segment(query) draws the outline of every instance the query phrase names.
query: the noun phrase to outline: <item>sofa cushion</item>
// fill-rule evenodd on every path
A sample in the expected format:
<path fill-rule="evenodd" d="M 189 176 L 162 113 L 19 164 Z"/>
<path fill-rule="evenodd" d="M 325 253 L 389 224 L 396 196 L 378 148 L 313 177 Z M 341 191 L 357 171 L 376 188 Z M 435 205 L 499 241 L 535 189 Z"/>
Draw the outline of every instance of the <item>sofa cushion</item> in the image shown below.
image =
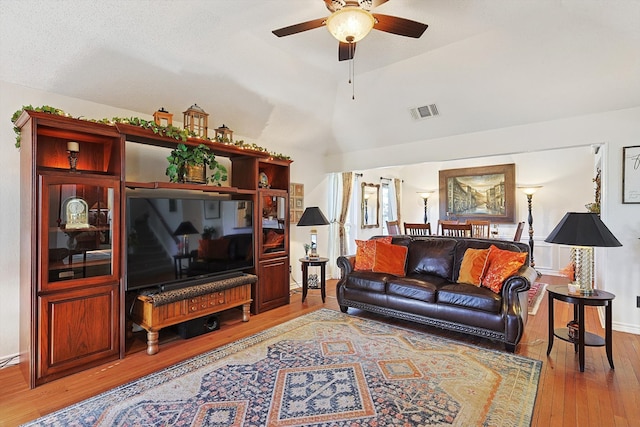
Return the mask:
<path fill-rule="evenodd" d="M 466 250 L 470 248 L 475 249 L 489 249 L 492 244 L 500 249 L 516 252 L 526 252 L 529 248 L 528 244 L 522 244 L 518 242 L 503 241 L 494 239 L 466 238 L 459 238 L 455 251 L 454 258 L 454 276 L 452 281 L 457 282 L 458 280 L 458 275 Z"/>
<path fill-rule="evenodd" d="M 457 282 L 460 283 L 470 284 L 476 286 L 480 286 L 483 275 L 486 269 L 489 252 L 489 249 L 474 249 L 470 248 L 465 251 L 462 263 L 461 263 Z"/>
<path fill-rule="evenodd" d="M 436 237 L 417 240 L 412 241 L 409 247 L 407 266 L 407 275 L 416 274 L 430 274 L 450 280 L 453 276 L 454 252 L 456 245 L 456 240 L 448 238 L 438 238 Z"/>
<path fill-rule="evenodd" d="M 253 235 L 248 233 L 243 233 L 241 234 L 235 234 L 227 235 L 223 238 L 229 240 L 229 259 L 233 261 L 243 261 L 252 259 L 253 249 Z"/>
<path fill-rule="evenodd" d="M 199 240 L 198 258 L 205 259 L 225 260 L 229 259 L 229 246 L 230 240 L 223 238 L 217 239 L 203 239 Z"/>
<path fill-rule="evenodd" d="M 435 303 L 438 289 L 439 287 L 448 282 L 444 279 L 434 276 L 423 275 L 425 276 L 416 275 L 412 277 L 400 277 L 390 278 L 387 282 L 387 294 L 399 296 L 431 303 Z"/>
<path fill-rule="evenodd" d="M 384 293 L 387 279 L 391 276 L 387 274 L 381 273 L 376 273 L 368 271 L 354 271 L 347 276 L 346 285 L 347 288 L 360 289 L 375 292 Z"/>
<path fill-rule="evenodd" d="M 500 293 L 504 282 L 507 278 L 517 273 L 519 269 L 523 266 L 528 254 L 524 252 L 514 252 L 500 249 L 493 245 L 491 245 L 488 259 L 488 266 L 482 280 L 482 286 L 492 290 L 494 293 Z"/>
<path fill-rule="evenodd" d="M 375 255 L 374 259 L 373 272 L 386 273 L 392 274 L 396 276 L 405 276 L 405 268 L 408 248 L 405 246 L 396 245 L 384 243 L 378 240 L 379 241 L 375 241 Z"/>
<path fill-rule="evenodd" d="M 497 313 L 501 311 L 502 300 L 501 296 L 484 287 L 477 287 L 473 285 L 465 284 L 449 284 L 443 286 L 438 290 L 437 297 L 437 302 L 447 304 L 466 307 L 493 313 Z"/>
<path fill-rule="evenodd" d="M 375 247 L 376 240 L 385 243 L 390 244 L 392 240 L 392 236 L 386 236 L 384 237 L 377 237 L 366 241 L 360 240 L 356 240 L 357 249 L 356 252 L 356 258 L 354 270 L 359 271 L 371 271 L 373 268 L 375 257 L 376 245 Z"/>

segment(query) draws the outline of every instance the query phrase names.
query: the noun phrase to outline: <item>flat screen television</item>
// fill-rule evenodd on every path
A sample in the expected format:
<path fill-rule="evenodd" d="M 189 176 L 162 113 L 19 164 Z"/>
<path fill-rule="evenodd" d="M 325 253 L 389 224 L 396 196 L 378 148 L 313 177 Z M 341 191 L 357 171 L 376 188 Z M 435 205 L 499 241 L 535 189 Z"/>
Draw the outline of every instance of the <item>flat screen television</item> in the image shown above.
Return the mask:
<path fill-rule="evenodd" d="M 141 190 L 130 190 L 126 198 L 127 247 L 125 285 L 127 291 L 151 288 L 167 290 L 203 283 L 218 278 L 240 274 L 254 267 L 253 252 L 254 244 L 253 225 L 253 206 L 251 201 L 218 200 L 202 195 L 170 195 Z"/>

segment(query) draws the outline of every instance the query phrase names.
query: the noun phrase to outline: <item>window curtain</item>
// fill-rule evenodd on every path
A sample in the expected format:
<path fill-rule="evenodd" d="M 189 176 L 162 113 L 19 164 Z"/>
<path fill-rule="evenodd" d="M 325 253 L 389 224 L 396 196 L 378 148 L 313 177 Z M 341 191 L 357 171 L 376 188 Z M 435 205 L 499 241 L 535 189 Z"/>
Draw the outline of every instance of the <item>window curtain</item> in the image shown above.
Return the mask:
<path fill-rule="evenodd" d="M 395 204 L 396 218 L 398 222 L 401 232 L 404 232 L 401 219 L 401 186 L 402 180 L 398 179 L 393 179 L 393 187 L 394 191 L 393 192 L 395 196 Z M 390 203 L 390 206 L 394 204 Z"/>
<path fill-rule="evenodd" d="M 350 171 L 342 174 L 335 173 L 330 175 L 329 181 L 330 193 L 329 214 L 331 219 L 330 230 L 329 256 L 330 260 L 329 267 L 329 275 L 333 278 L 339 278 L 339 270 L 335 262 L 339 256 L 346 255 L 347 250 L 347 235 L 346 228 L 347 218 L 352 190 L 353 175 Z"/>
<path fill-rule="evenodd" d="M 340 252 L 339 241 L 339 220 L 341 197 L 341 178 L 339 173 L 331 173 L 328 178 L 329 204 L 328 218 L 330 222 L 329 228 L 328 251 L 328 255 L 329 261 L 327 265 L 327 278 L 335 278 L 338 270 L 336 262 Z"/>
<path fill-rule="evenodd" d="M 396 200 L 395 180 L 392 179 L 386 186 L 388 190 L 387 193 L 387 200 L 385 201 L 388 207 L 388 221 L 394 221 L 398 219 L 398 208 Z"/>
<path fill-rule="evenodd" d="M 342 256 L 346 255 L 347 246 L 346 243 L 346 234 L 345 225 L 347 218 L 348 210 L 351 197 L 353 178 L 353 174 L 350 172 L 346 172 L 341 175 L 342 181 L 342 193 L 340 215 L 338 220 L 339 230 L 339 241 L 340 255 Z"/>

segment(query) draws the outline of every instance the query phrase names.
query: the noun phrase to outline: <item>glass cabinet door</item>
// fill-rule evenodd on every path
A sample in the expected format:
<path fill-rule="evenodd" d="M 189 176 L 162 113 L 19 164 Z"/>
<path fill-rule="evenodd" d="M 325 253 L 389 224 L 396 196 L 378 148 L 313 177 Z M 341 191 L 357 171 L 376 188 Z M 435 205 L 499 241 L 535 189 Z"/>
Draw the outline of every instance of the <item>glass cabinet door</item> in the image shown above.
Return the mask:
<path fill-rule="evenodd" d="M 268 194 L 262 193 L 260 197 L 260 209 L 261 219 L 262 241 L 260 246 L 262 255 L 286 252 L 288 245 L 288 228 L 287 213 L 288 201 L 286 195 L 272 193 Z"/>
<path fill-rule="evenodd" d="M 100 282 L 117 280 L 118 272 L 114 271 L 114 261 L 119 255 L 119 237 L 115 232 L 119 218 L 119 184 L 118 180 L 97 178 L 93 179 L 83 177 L 82 184 L 70 182 L 69 178 L 46 176 L 42 178 L 41 193 L 41 233 L 43 253 L 41 255 L 41 282 L 43 290 L 70 286 L 69 281 L 77 281 L 78 286 L 85 285 L 89 281 L 99 277 L 104 278 Z"/>

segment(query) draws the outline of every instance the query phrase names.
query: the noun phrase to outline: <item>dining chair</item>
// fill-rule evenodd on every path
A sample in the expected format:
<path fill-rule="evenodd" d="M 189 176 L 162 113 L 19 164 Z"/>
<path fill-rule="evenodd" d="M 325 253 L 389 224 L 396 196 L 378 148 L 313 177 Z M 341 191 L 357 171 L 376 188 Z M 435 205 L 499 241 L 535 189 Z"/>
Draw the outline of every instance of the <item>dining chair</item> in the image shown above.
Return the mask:
<path fill-rule="evenodd" d="M 472 225 L 467 223 L 463 224 L 441 224 L 442 230 L 442 236 L 466 237 L 472 237 Z"/>
<path fill-rule="evenodd" d="M 430 223 L 422 224 L 424 223 L 408 223 L 404 222 L 404 230 L 405 234 L 415 236 L 426 236 L 431 235 L 431 228 Z"/>
<path fill-rule="evenodd" d="M 478 238 L 490 238 L 490 221 L 486 220 L 469 220 L 465 222 L 472 225 L 472 236 Z"/>
<path fill-rule="evenodd" d="M 522 221 L 517 224 L 517 226 L 516 231 L 514 236 L 514 240 L 515 242 L 519 242 L 521 240 L 521 236 L 523 231 L 525 222 L 523 221 Z"/>
<path fill-rule="evenodd" d="M 438 231 L 437 229 L 438 234 L 443 235 L 442 225 L 452 225 L 459 224 L 459 221 L 457 220 L 438 220 Z"/>
<path fill-rule="evenodd" d="M 401 234 L 399 222 L 397 220 L 395 221 L 386 221 L 387 227 L 387 228 L 389 235 L 399 235 Z"/>

